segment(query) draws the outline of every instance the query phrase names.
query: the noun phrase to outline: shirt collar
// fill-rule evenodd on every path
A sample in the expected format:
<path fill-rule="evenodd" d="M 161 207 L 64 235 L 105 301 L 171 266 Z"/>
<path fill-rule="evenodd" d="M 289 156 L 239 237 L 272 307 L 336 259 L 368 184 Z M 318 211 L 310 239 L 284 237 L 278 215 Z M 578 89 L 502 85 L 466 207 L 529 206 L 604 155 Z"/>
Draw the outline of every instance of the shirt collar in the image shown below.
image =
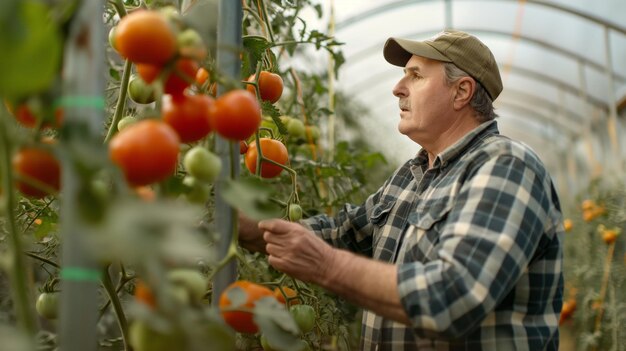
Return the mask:
<path fill-rule="evenodd" d="M 480 124 L 452 145 L 445 149 L 437 155 L 433 163 L 433 167 L 445 166 L 453 159 L 462 153 L 476 141 L 479 140 L 488 135 L 499 134 L 497 123 L 494 119 Z M 428 154 L 426 150 L 422 148 L 417 155 L 412 161 L 412 165 L 422 167 L 424 170 L 428 168 Z"/>

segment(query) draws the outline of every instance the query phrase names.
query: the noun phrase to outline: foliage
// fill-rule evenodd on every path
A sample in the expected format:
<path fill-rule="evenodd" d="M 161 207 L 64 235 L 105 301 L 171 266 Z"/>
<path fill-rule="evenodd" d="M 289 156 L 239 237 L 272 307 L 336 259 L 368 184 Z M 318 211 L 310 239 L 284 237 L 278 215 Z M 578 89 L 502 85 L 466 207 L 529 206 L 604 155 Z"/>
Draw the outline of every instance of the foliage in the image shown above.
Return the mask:
<path fill-rule="evenodd" d="M 566 217 L 565 224 L 566 231 L 564 257 L 564 273 L 565 277 L 564 308 L 561 327 L 564 332 L 575 336 L 576 350 L 626 350 L 626 335 L 622 327 L 626 322 L 626 288 L 626 242 L 622 233 L 626 228 L 626 195 L 623 184 L 605 184 L 598 180 L 591 184 L 585 193 L 577 198 L 577 204 L 565 210 Z M 616 241 L 611 241 L 612 234 L 617 234 Z M 573 310 L 570 316 L 565 310 Z"/>

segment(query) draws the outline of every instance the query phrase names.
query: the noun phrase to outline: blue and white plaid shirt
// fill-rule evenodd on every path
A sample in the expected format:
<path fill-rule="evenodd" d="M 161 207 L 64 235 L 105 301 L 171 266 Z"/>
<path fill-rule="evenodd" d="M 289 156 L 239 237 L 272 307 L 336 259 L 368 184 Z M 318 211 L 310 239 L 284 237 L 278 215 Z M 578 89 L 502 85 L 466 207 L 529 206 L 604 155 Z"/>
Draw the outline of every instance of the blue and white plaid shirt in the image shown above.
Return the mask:
<path fill-rule="evenodd" d="M 562 302 L 562 250 L 563 230 L 560 204 L 549 175 L 538 157 L 526 146 L 500 135 L 495 121 L 484 123 L 437 156 L 429 170 L 425 150 L 403 165 L 361 206 L 348 205 L 334 218 L 319 215 L 303 222 L 332 245 L 398 265 L 398 285 L 401 301 L 413 325 L 408 326 L 386 319 L 366 310 L 363 316 L 361 350 L 527 350 L 557 350 L 559 344 L 558 323 Z"/>

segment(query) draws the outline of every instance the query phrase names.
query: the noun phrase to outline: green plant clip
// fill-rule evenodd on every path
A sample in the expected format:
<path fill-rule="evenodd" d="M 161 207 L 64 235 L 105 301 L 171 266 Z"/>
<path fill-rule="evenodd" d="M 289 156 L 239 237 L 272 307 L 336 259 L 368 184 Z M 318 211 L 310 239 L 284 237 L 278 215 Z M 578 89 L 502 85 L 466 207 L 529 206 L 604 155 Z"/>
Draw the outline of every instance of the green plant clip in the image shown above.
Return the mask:
<path fill-rule="evenodd" d="M 100 96 L 89 96 L 71 95 L 62 97 L 56 100 L 54 104 L 55 107 L 63 106 L 70 107 L 92 107 L 96 109 L 105 109 L 105 101 L 104 97 Z"/>
<path fill-rule="evenodd" d="M 99 282 L 100 280 L 101 274 L 98 270 L 81 267 L 65 267 L 61 269 L 60 274 L 61 279 L 67 280 L 80 281 L 88 281 Z"/>

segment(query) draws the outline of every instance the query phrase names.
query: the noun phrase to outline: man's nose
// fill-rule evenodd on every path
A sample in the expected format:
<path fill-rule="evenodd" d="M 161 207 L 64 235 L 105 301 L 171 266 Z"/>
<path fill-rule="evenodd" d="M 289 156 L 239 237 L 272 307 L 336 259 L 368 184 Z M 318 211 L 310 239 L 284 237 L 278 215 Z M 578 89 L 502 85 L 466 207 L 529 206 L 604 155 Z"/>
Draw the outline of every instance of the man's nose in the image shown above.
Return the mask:
<path fill-rule="evenodd" d="M 407 95 L 407 91 L 403 84 L 401 79 L 394 87 L 392 91 L 393 95 L 397 97 L 406 97 Z"/>

